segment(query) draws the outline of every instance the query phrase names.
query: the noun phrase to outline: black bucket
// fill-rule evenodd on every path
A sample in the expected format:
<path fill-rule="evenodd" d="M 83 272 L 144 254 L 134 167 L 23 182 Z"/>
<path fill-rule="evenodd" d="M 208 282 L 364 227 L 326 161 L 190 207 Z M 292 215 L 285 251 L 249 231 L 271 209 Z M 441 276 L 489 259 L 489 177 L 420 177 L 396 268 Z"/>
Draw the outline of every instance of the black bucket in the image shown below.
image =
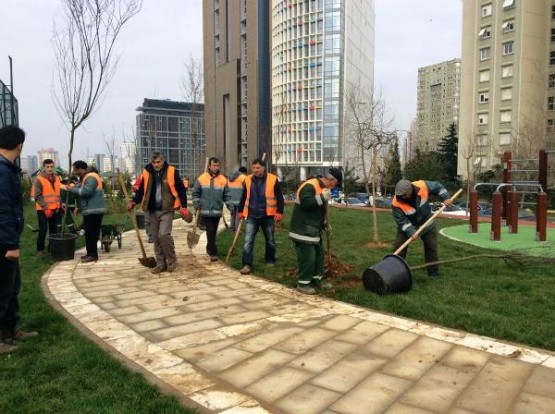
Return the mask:
<path fill-rule="evenodd" d="M 50 253 L 53 261 L 74 260 L 75 245 L 76 235 L 71 233 L 67 233 L 63 235 L 61 234 L 53 234 L 49 236 Z"/>
<path fill-rule="evenodd" d="M 412 276 L 410 268 L 404 259 L 399 256 L 391 254 L 384 257 L 382 261 L 365 270 L 362 277 L 365 289 L 383 295 L 394 293 L 400 293 L 409 291 L 412 285 Z"/>
<path fill-rule="evenodd" d="M 135 215 L 136 217 L 137 227 L 140 229 L 145 229 L 145 217 L 144 213 L 136 213 Z"/>

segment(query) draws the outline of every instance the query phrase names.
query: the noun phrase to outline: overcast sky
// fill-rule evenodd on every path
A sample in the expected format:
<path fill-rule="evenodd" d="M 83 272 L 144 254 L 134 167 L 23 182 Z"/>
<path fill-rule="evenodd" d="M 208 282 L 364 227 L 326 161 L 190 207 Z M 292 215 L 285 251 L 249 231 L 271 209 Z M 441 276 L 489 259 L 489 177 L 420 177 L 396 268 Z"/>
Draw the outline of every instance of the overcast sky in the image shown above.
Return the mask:
<path fill-rule="evenodd" d="M 202 0 L 144 0 L 143 10 L 129 22 L 117 46 L 122 56 L 117 71 L 98 110 L 77 133 L 73 159 L 85 158 L 87 154 L 107 153 L 104 137 L 116 137 L 119 141 L 125 133 L 130 139 L 134 125 L 137 108 L 145 98 L 183 100 L 180 88 L 180 81 L 187 58 L 191 55 L 197 58 L 202 57 Z M 408 129 L 416 111 L 416 84 L 418 67 L 429 65 L 460 57 L 461 41 L 461 0 L 376 0 L 376 30 L 375 85 L 383 94 L 398 129 Z M 20 126 L 28 132 L 23 155 L 35 155 L 40 148 L 52 147 L 59 151 L 62 164 L 67 164 L 69 134 L 55 108 L 52 93 L 54 57 L 51 42 L 54 18 L 60 13 L 61 2 L 57 0 L 0 0 L 0 7 L 0 79 L 9 84 L 9 66 L 8 55 L 13 58 L 14 92 L 19 102 Z"/>

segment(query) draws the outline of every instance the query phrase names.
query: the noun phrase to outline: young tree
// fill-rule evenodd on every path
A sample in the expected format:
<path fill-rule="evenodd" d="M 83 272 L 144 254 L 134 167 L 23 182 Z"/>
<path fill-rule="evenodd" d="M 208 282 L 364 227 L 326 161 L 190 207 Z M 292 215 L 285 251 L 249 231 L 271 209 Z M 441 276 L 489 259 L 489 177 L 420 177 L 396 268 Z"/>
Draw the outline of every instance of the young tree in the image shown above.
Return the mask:
<path fill-rule="evenodd" d="M 140 11 L 143 0 L 63 0 L 63 27 L 54 26 L 53 45 L 56 63 L 57 79 L 54 88 L 54 95 L 59 114 L 69 129 L 70 135 L 68 158 L 70 169 L 72 164 L 72 155 L 76 130 L 92 115 L 99 105 L 108 85 L 114 76 L 119 58 L 115 50 L 115 45 L 123 28 L 130 19 Z"/>
<path fill-rule="evenodd" d="M 204 89 L 203 62 L 201 58 L 194 58 L 191 54 L 185 64 L 185 73 L 182 79 L 181 89 L 186 102 L 191 104 L 191 115 L 192 119 L 191 126 L 192 148 L 193 154 L 193 167 L 192 171 L 183 171 L 184 176 L 188 176 L 193 180 L 204 171 L 202 171 L 204 164 L 204 149 L 200 137 L 200 133 L 202 129 L 198 119 L 198 116 L 202 110 L 202 106 L 204 102 Z"/>
<path fill-rule="evenodd" d="M 353 87 L 346 93 L 345 136 L 353 136 L 357 154 L 356 161 L 357 170 L 362 173 L 367 193 L 372 196 L 372 200 L 376 200 L 376 190 L 378 179 L 378 158 L 381 154 L 396 138 L 396 134 L 392 125 L 394 120 L 388 117 L 386 104 L 382 94 L 373 95 L 369 93 L 365 93 L 358 88 Z M 375 202 L 372 209 L 373 219 L 373 230 L 372 239 L 374 243 L 379 243 L 378 223 Z"/>
<path fill-rule="evenodd" d="M 383 183 L 386 188 L 394 188 L 396 184 L 403 176 L 400 159 L 398 139 L 395 139 L 393 143 L 389 148 L 388 156 L 385 161 L 383 180 Z"/>

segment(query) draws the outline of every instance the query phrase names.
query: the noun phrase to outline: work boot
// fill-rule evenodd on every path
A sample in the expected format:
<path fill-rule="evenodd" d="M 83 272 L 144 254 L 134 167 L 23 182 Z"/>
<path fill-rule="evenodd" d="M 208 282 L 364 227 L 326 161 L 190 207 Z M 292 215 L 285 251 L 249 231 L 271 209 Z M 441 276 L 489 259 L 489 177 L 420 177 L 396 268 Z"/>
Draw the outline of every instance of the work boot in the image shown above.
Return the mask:
<path fill-rule="evenodd" d="M 244 265 L 242 269 L 240 270 L 240 274 L 245 275 L 247 275 L 251 273 L 251 267 L 248 265 Z"/>
<path fill-rule="evenodd" d="M 171 272 L 175 271 L 177 266 L 176 263 L 172 263 L 174 264 L 168 264 L 166 270 L 169 272 Z"/>
<path fill-rule="evenodd" d="M 159 274 L 167 270 L 165 266 L 156 266 L 149 272 L 152 274 Z"/>
<path fill-rule="evenodd" d="M 210 261 L 213 262 L 218 261 L 218 256 L 214 255 L 211 255 L 210 257 Z"/>
<path fill-rule="evenodd" d="M 9 344 L 2 342 L 0 342 L 0 354 L 7 354 L 12 352 L 16 350 L 17 348 L 17 346 Z"/>
<path fill-rule="evenodd" d="M 96 262 L 98 259 L 98 257 L 89 256 L 85 256 L 85 257 L 81 259 L 81 263 L 85 263 Z"/>
<path fill-rule="evenodd" d="M 312 286 L 308 285 L 297 285 L 296 291 L 297 289 L 297 291 L 307 295 L 315 295 L 316 293 L 316 291 Z"/>

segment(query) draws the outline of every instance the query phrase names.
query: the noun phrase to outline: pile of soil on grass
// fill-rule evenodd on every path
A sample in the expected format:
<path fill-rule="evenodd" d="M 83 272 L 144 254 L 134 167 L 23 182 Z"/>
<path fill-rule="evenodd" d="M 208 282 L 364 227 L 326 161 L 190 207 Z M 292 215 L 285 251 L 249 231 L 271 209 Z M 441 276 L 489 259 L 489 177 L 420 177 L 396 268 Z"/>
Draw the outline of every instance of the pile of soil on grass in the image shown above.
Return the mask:
<path fill-rule="evenodd" d="M 342 276 L 349 273 L 354 269 L 354 265 L 339 262 L 336 256 L 332 254 L 331 256 L 331 260 L 328 260 L 328 255 L 325 256 L 324 265 L 324 276 L 327 278 L 334 278 Z M 291 268 L 286 274 L 287 277 L 292 278 L 296 278 L 298 275 L 298 268 Z"/>

